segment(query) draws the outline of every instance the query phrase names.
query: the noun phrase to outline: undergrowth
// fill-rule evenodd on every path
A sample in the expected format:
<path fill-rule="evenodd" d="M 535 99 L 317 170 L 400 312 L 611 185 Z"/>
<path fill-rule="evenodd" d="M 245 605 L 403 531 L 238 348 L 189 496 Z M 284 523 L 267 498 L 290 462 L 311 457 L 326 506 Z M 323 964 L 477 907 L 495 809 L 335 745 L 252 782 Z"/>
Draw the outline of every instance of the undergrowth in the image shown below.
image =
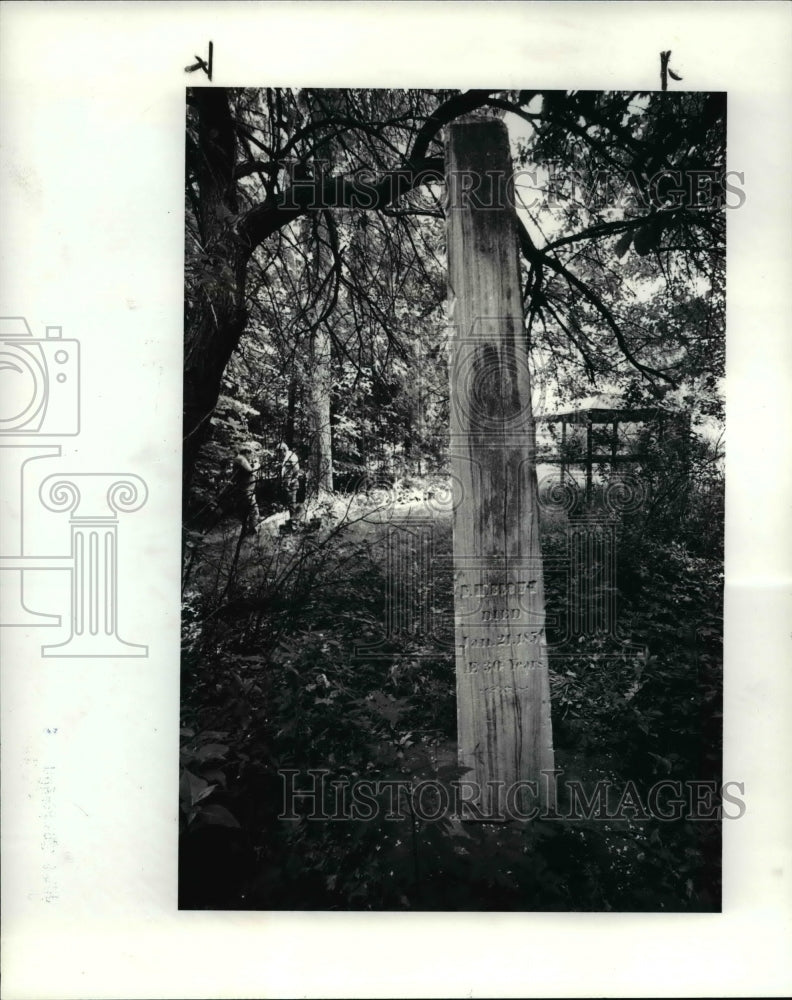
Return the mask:
<path fill-rule="evenodd" d="M 388 526 L 362 516 L 314 533 L 243 541 L 233 520 L 211 538 L 195 539 L 183 610 L 180 812 L 180 907 L 187 908 L 434 910 L 717 910 L 720 906 L 720 823 L 716 820 L 662 820 L 628 808 L 615 819 L 542 819 L 504 824 L 460 822 L 449 809 L 412 808 L 423 781 L 428 797 L 458 776 L 451 585 L 440 569 L 419 598 L 430 611 L 431 629 L 385 629 L 388 587 L 400 586 L 386 555 Z M 568 801 L 567 781 L 631 783 L 641 792 L 660 781 L 721 781 L 721 558 L 651 531 L 636 517 L 619 525 L 617 579 L 601 583 L 616 588 L 618 628 L 550 647 L 553 724 L 561 803 Z M 543 528 L 548 612 L 564 619 L 569 591 L 563 524 L 549 521 Z M 447 566 L 451 550 L 450 523 L 439 517 L 433 526 L 435 564 Z M 370 817 L 349 817 L 349 789 L 368 780 Z M 314 799 L 300 794 L 320 782 L 334 819 L 310 819 Z"/>

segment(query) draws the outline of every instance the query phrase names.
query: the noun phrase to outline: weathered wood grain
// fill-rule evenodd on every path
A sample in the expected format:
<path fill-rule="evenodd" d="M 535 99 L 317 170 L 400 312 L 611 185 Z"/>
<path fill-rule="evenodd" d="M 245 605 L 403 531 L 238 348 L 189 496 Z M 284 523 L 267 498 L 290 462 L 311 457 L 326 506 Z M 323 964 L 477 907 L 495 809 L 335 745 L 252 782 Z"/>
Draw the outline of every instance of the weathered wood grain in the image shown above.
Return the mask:
<path fill-rule="evenodd" d="M 453 123 L 446 132 L 449 292 L 452 302 L 450 455 L 454 487 L 454 585 L 459 763 L 482 792 L 481 807 L 490 816 L 510 804 L 519 813 L 535 804 L 553 805 L 553 784 L 540 774 L 554 768 L 535 461 L 535 438 L 518 260 L 516 221 L 506 185 L 511 172 L 507 130 L 501 122 L 491 118 Z M 519 782 L 536 782 L 536 790 L 524 786 L 524 792 L 505 798 L 505 791 Z"/>

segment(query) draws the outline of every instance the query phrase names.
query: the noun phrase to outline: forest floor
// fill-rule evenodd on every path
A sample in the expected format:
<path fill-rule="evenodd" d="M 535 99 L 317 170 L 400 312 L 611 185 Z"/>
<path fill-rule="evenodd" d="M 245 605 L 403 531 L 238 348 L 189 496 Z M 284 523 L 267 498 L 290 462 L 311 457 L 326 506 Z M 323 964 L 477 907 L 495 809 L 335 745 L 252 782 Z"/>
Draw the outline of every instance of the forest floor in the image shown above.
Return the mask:
<path fill-rule="evenodd" d="M 365 779 L 448 782 L 457 775 L 450 497 L 433 483 L 353 495 L 334 494 L 306 507 L 294 532 L 280 532 L 289 515 L 281 511 L 266 517 L 255 536 L 242 536 L 239 519 L 227 518 L 205 537 L 186 588 L 186 609 L 196 608 L 183 650 L 183 775 L 188 777 L 184 807 L 186 867 L 182 905 L 212 907 L 430 909 L 711 909 L 712 832 L 643 820 L 633 813 L 609 822 L 529 824 L 530 828 L 461 830 L 456 822 L 351 823 L 293 825 L 280 820 L 273 802 L 282 798 L 282 768 L 330 770 L 341 782 Z M 597 635 L 571 653 L 549 647 L 557 769 L 589 790 L 602 780 L 622 788 L 627 780 L 684 774 L 685 755 L 679 720 L 660 703 L 669 684 L 677 701 L 689 702 L 691 674 L 683 662 L 648 679 L 646 651 Z M 556 556 L 565 550 L 565 516 L 555 513 L 541 521 L 548 613 L 561 614 L 569 590 Z M 189 853 L 226 823 L 235 848 L 222 858 Z M 225 869 L 242 843 L 246 854 L 242 873 Z M 678 644 L 679 611 L 674 609 L 673 642 Z M 207 876 L 207 863 L 226 875 Z"/>

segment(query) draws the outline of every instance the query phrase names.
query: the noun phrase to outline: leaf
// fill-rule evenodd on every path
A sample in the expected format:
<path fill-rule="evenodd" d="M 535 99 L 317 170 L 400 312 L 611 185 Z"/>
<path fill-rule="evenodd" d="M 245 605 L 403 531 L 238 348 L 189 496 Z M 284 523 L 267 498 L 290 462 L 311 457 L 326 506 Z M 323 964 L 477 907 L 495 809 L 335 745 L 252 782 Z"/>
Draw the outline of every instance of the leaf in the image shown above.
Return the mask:
<path fill-rule="evenodd" d="M 187 811 L 191 803 L 191 790 L 187 772 L 185 769 L 180 777 L 179 790 L 179 798 L 181 806 Z"/>
<path fill-rule="evenodd" d="M 395 698 L 378 691 L 370 695 L 367 701 L 369 707 L 374 709 L 377 714 L 383 717 L 394 726 L 404 711 L 408 708 L 410 703 L 408 698 Z"/>
<path fill-rule="evenodd" d="M 214 782 L 226 788 L 227 782 L 225 774 L 219 769 L 204 770 L 204 776 L 209 782 Z"/>
<path fill-rule="evenodd" d="M 623 234 L 616 243 L 614 249 L 616 254 L 620 259 L 623 258 L 628 251 L 633 241 L 633 232 L 628 232 Z"/>
<path fill-rule="evenodd" d="M 229 749 L 227 745 L 211 743 L 212 744 L 206 744 L 197 749 L 194 755 L 196 760 L 203 763 L 209 760 L 222 760 L 227 754 Z"/>
<path fill-rule="evenodd" d="M 183 799 L 188 802 L 193 806 L 207 797 L 218 786 L 210 784 L 202 778 L 195 775 L 185 768 L 183 772 L 180 787 L 180 793 L 183 789 Z"/>
<path fill-rule="evenodd" d="M 201 821 L 209 825 L 223 826 L 234 828 L 240 828 L 240 824 L 230 811 L 222 805 L 216 804 L 210 804 L 203 808 L 200 813 Z"/>
<path fill-rule="evenodd" d="M 666 773 L 670 774 L 672 770 L 672 765 L 671 761 L 667 758 L 657 754 L 649 751 L 649 755 L 655 760 L 662 766 Z"/>
<path fill-rule="evenodd" d="M 207 798 L 217 786 L 216 784 L 211 784 L 193 796 L 192 804 L 195 805 Z"/>

